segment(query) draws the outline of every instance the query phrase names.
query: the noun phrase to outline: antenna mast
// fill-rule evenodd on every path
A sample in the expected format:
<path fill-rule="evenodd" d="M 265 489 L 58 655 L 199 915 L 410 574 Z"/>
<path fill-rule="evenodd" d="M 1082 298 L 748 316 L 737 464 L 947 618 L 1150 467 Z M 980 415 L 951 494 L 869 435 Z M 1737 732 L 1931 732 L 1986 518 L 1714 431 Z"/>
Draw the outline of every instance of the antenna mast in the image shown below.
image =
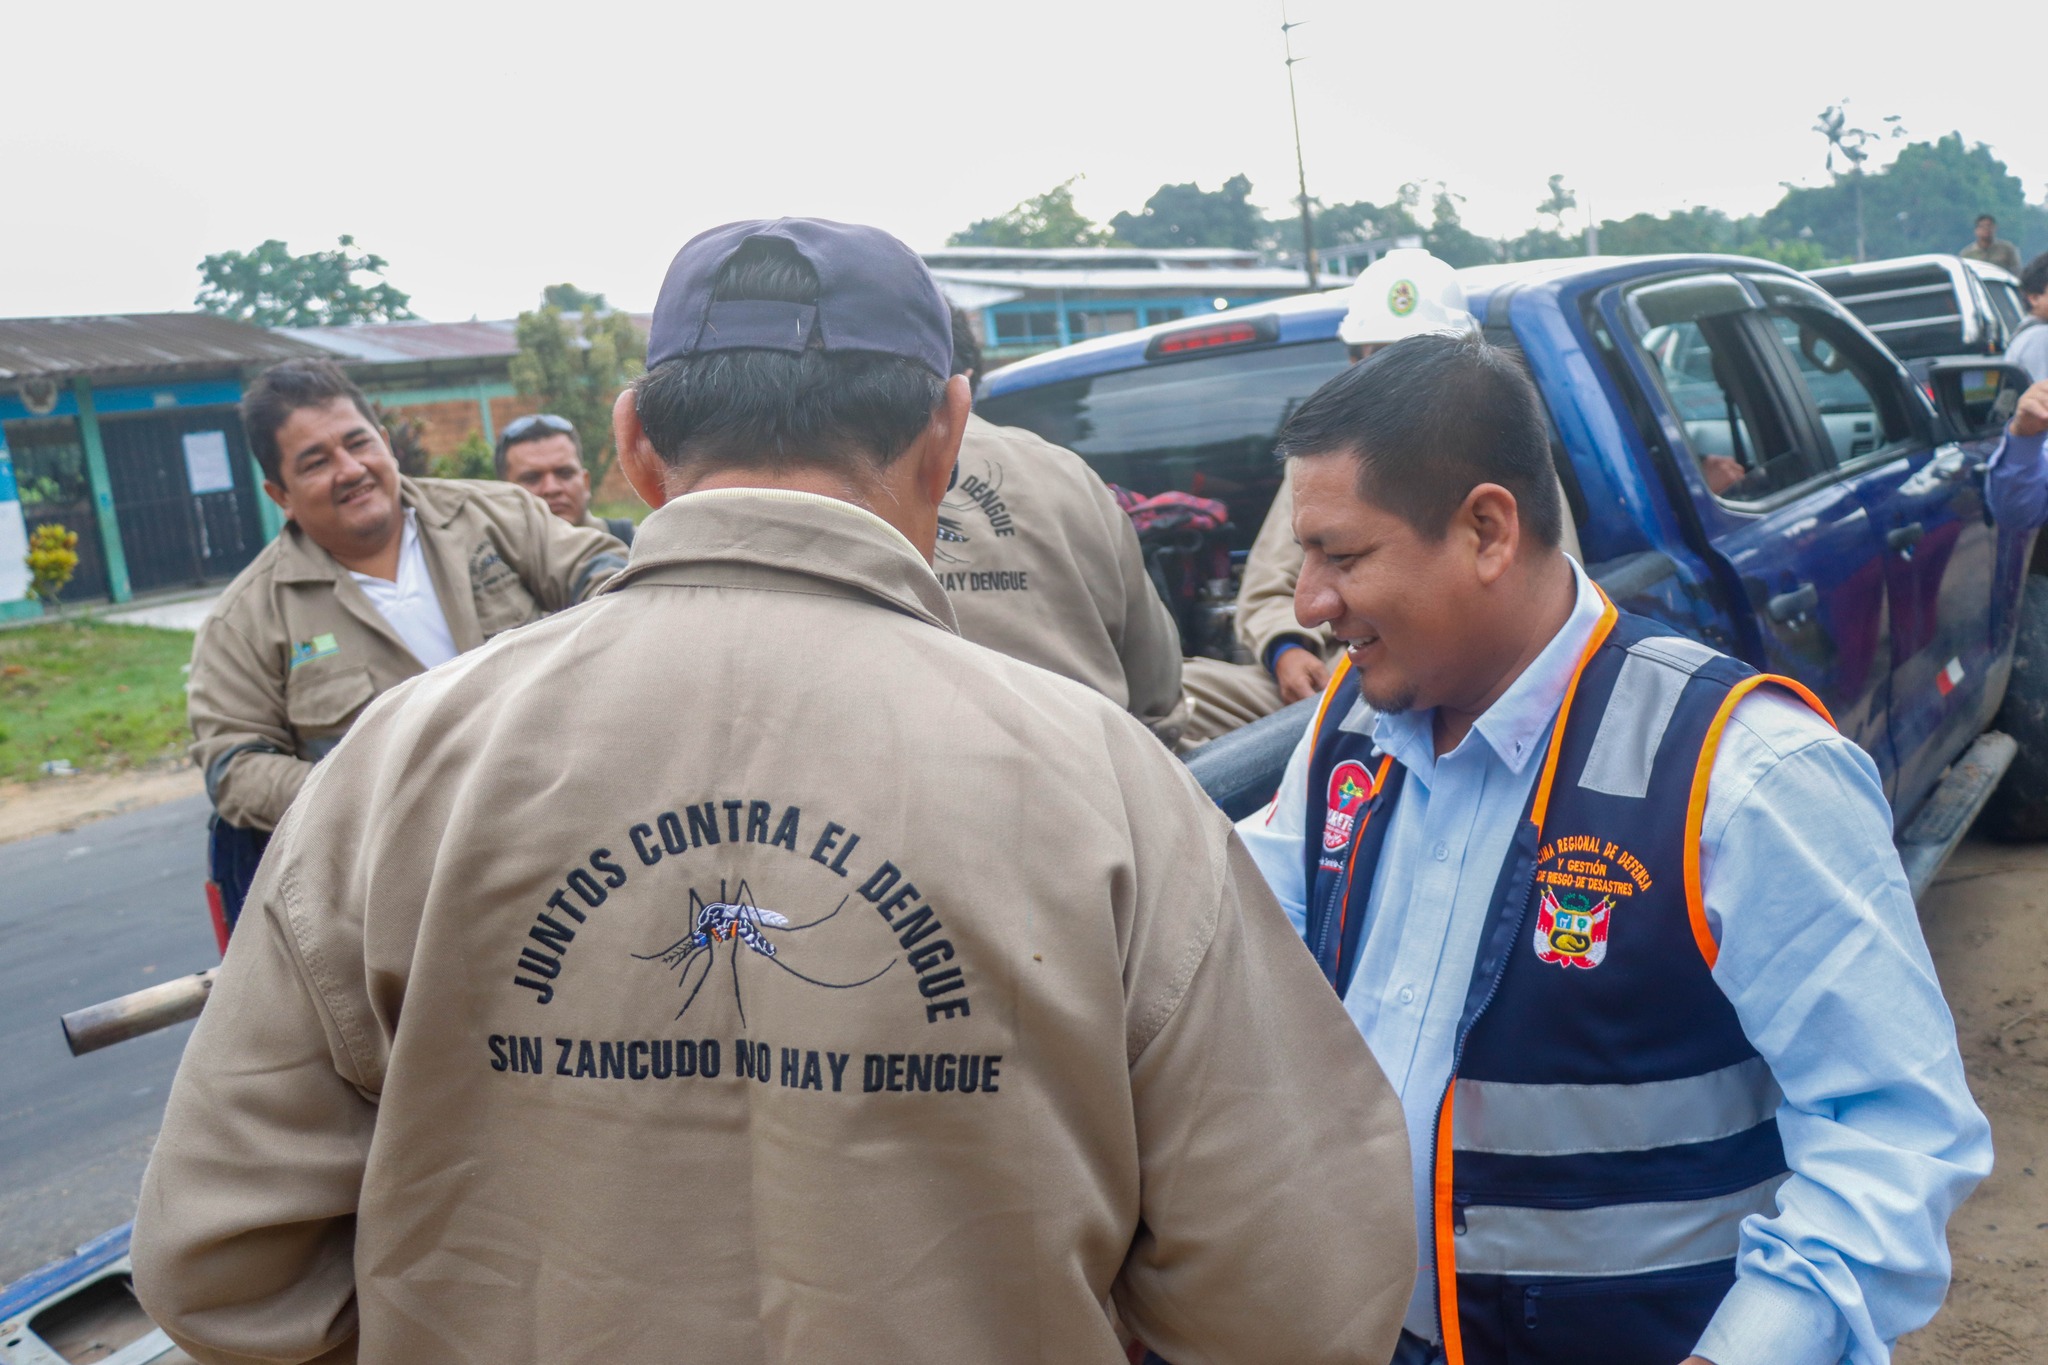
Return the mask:
<path fill-rule="evenodd" d="M 1291 48 L 1291 30 L 1303 24 L 1288 21 L 1285 0 L 1281 0 L 1283 38 L 1298 175 L 1298 199 L 1302 237 L 1303 259 L 1308 290 L 1315 290 L 1318 286 L 1316 257 L 1314 247 L 1310 201 L 1306 185 L 1293 67 L 1299 59 L 1293 56 Z"/>

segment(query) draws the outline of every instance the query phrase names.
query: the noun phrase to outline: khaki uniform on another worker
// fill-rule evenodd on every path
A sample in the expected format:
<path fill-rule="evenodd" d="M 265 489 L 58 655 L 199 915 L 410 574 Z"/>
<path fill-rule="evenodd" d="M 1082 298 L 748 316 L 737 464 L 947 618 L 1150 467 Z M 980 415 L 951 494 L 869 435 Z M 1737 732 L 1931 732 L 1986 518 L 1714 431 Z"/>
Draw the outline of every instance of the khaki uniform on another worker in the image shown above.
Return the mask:
<path fill-rule="evenodd" d="M 627 569 L 592 603 L 446 664 L 378 703 L 312 778 L 273 844 L 179 1075 L 140 1203 L 135 1252 L 145 1305 L 177 1336 L 241 1342 L 236 1358 L 526 1362 L 572 1360 L 1122 1362 L 1104 1302 L 1169 1358 L 1239 1362 L 1383 1360 L 1412 1279 L 1405 1136 L 1392 1092 L 1223 817 L 1163 747 L 1095 692 L 957 638 L 949 598 L 908 540 L 863 508 L 806 493 L 736 489 L 688 494 L 647 518 Z"/>
<path fill-rule="evenodd" d="M 1122 706 L 1175 748 L 1190 748 L 1278 708 L 1278 691 L 1260 670 L 1204 658 L 1183 659 L 1177 625 L 1147 573 L 1138 536 L 1106 485 L 1080 457 L 1023 429 L 1000 427 L 972 416 L 963 442 L 955 486 L 947 498 L 933 569 L 951 597 L 962 637 L 1082 683 Z"/>
<path fill-rule="evenodd" d="M 273 830 L 316 762 L 332 750 L 372 699 L 424 669 L 347 570 L 290 523 L 227 588 L 195 640 L 188 703 L 194 757 L 221 818 L 236 827 Z M 536 498 L 513 485 L 479 480 L 400 480 L 400 503 L 414 513 L 419 540 L 455 647 L 466 652 L 505 631 L 587 598 L 624 563 L 623 547 L 609 535 L 563 523 Z"/>
<path fill-rule="evenodd" d="M 1478 334 L 1479 322 L 1466 310 L 1464 289 L 1453 267 L 1420 248 L 1395 248 L 1376 260 L 1350 285 L 1348 310 L 1340 323 L 1339 337 L 1351 350 L 1353 363 L 1360 363 L 1378 349 L 1411 336 L 1435 333 Z M 1263 675 L 1270 677 L 1279 657 L 1274 651 L 1284 643 L 1299 645 L 1327 661 L 1338 649 L 1326 628 L 1305 629 L 1295 617 L 1294 597 L 1305 556 L 1293 533 L 1293 498 L 1291 472 L 1283 469 L 1282 482 L 1243 567 L 1235 623 L 1237 637 Z M 1566 501 L 1562 547 L 1574 561 L 1581 559 L 1581 549 Z"/>

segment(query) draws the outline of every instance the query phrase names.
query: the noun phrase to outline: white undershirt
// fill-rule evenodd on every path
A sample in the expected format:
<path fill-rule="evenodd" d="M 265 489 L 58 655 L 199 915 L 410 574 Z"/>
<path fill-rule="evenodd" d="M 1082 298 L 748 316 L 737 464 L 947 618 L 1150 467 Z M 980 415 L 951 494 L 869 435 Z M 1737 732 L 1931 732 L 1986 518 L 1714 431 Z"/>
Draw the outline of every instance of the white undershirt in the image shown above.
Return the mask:
<path fill-rule="evenodd" d="M 386 622 L 425 668 L 431 669 L 458 654 L 445 614 L 435 591 L 418 536 L 414 509 L 406 508 L 396 582 L 354 571 L 350 573 Z"/>

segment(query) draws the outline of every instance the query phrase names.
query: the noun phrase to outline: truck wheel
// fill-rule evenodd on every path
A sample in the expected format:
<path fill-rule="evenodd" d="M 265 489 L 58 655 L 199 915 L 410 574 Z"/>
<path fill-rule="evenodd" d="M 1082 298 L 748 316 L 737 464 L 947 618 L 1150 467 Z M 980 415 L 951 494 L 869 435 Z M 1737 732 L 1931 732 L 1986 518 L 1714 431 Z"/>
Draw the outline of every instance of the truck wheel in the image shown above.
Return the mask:
<path fill-rule="evenodd" d="M 2027 578 L 2020 605 L 2014 660 L 2008 688 L 1992 728 L 2008 734 L 2018 743 L 2018 753 L 1978 820 L 1978 828 L 1995 839 L 2016 843 L 2048 840 L 2048 575 L 2032 574 Z"/>

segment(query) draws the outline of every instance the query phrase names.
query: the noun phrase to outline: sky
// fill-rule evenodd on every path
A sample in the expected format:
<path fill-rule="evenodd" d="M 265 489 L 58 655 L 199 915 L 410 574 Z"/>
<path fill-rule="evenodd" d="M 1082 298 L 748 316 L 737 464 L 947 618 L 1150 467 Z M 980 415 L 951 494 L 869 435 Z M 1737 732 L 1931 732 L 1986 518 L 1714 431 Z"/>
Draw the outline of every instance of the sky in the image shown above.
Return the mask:
<path fill-rule="evenodd" d="M 1251 177 L 1255 202 L 1283 211 L 1296 193 L 1278 0 L 872 0 L 544 4 L 128 4 L 18 6 L 8 15 L 0 126 L 0 317 L 189 309 L 202 256 L 278 237 L 304 252 L 351 233 L 431 320 L 505 317 L 536 304 L 542 285 L 568 280 L 636 310 L 650 307 L 669 257 L 696 231 L 740 217 L 806 214 L 877 223 L 919 248 L 1075 175 L 1079 205 L 1098 220 L 1140 204 L 1160 183 Z M 1560 6 L 1473 0 L 1457 7 L 1290 0 L 1308 188 L 1323 201 L 1388 200 L 1404 181 L 1442 181 L 1464 197 L 1466 225 L 1493 236 L 1521 233 L 1555 172 L 1602 218 L 1697 205 L 1754 213 L 1777 201 L 1784 183 L 1823 183 L 1824 142 L 1811 128 L 1824 105 L 1847 99 L 1852 120 L 1874 129 L 1891 113 L 1918 139 L 1953 131 L 1992 145 L 2039 201 L 2048 189 L 2048 124 L 2027 81 L 1994 82 L 1965 60 L 1928 60 L 1938 14 L 1893 0 L 1848 7 L 1816 0 L 1728 0 L 1710 10 L 1599 0 Z M 1951 57 L 1978 49 L 1959 31 Z"/>

